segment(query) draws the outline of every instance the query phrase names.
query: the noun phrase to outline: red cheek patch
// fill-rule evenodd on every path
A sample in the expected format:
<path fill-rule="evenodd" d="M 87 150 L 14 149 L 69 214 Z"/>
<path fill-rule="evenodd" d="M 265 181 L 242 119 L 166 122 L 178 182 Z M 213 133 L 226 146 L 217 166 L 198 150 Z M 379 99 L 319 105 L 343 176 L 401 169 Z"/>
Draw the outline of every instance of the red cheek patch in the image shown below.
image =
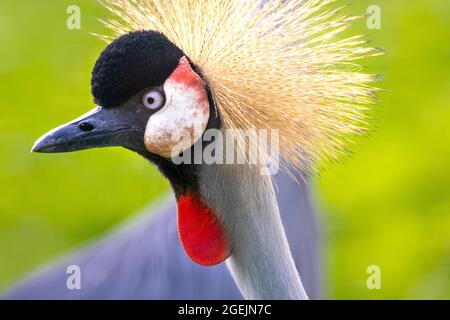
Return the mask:
<path fill-rule="evenodd" d="M 185 56 L 180 59 L 178 67 L 175 69 L 169 78 L 170 80 L 185 84 L 190 87 L 200 86 L 204 87 L 204 82 L 198 74 L 192 70 L 191 66 L 188 59 Z"/>
<path fill-rule="evenodd" d="M 222 263 L 230 256 L 231 252 L 228 240 L 225 232 L 218 218 L 196 195 L 188 194 L 179 198 L 178 203 L 178 229 L 181 242 L 188 256 L 195 262 L 204 266 L 213 266 Z"/>
<path fill-rule="evenodd" d="M 189 61 L 186 57 L 182 57 L 177 68 L 173 72 L 168 79 L 169 82 L 174 82 L 189 88 L 195 90 L 198 101 L 206 105 L 208 101 L 207 93 L 205 89 L 205 83 L 201 77 L 192 69 Z M 210 111 L 206 107 L 204 111 Z"/>

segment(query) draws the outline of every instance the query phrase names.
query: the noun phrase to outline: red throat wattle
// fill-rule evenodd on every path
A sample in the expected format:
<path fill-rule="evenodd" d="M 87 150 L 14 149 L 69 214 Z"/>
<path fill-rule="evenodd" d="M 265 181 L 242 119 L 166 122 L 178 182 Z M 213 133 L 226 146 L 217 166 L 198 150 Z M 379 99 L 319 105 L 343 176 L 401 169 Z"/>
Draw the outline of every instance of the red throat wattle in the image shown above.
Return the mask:
<path fill-rule="evenodd" d="M 217 217 L 198 197 L 190 193 L 178 198 L 178 229 L 181 242 L 188 256 L 195 262 L 204 266 L 213 266 L 224 262 L 230 255 L 230 248 L 226 234 Z"/>

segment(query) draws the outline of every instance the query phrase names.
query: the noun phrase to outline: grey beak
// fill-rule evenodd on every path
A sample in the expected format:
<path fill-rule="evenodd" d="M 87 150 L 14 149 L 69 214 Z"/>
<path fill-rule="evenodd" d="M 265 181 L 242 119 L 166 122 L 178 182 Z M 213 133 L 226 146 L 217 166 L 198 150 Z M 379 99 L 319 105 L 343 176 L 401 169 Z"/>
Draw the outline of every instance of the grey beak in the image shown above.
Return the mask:
<path fill-rule="evenodd" d="M 59 153 L 76 151 L 95 148 L 118 146 L 128 147 L 134 142 L 136 134 L 139 130 L 137 127 L 132 127 L 133 119 L 129 119 L 127 115 L 119 110 L 110 110 L 99 107 L 69 123 L 59 127 L 49 132 L 38 139 L 32 149 L 32 152 L 47 153 Z"/>

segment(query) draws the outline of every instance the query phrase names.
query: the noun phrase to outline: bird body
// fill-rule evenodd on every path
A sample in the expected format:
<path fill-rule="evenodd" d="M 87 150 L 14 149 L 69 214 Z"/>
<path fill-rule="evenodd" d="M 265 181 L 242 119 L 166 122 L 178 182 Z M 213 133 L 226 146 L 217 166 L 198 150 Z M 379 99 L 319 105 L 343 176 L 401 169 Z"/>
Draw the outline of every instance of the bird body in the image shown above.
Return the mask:
<path fill-rule="evenodd" d="M 278 161 L 278 152 L 286 172 L 291 167 L 298 173 L 314 172 L 318 162 L 337 159 L 349 134 L 362 133 L 365 120 L 363 105 L 370 103 L 375 90 L 368 85 L 374 77 L 362 74 L 351 60 L 376 54 L 373 49 L 364 47 L 358 36 L 332 41 L 353 21 L 352 17 L 339 17 L 336 10 L 321 11 L 331 0 L 282 1 L 276 0 L 262 4 L 257 0 L 201 0 L 147 1 L 111 0 L 105 5 L 120 18 L 105 23 L 115 31 L 117 37 L 106 47 L 95 64 L 92 76 L 92 94 L 98 107 L 90 114 L 52 131 L 38 140 L 33 150 L 39 152 L 65 152 L 101 147 L 122 146 L 139 154 L 157 166 L 171 184 L 178 204 L 178 231 L 186 253 L 193 261 L 208 267 L 226 261 L 233 277 L 243 296 L 248 299 L 308 299 L 295 266 L 282 224 L 271 178 L 264 164 Z M 236 140 L 238 149 L 231 151 L 247 160 L 244 164 L 174 161 L 178 156 L 189 154 L 188 160 L 195 160 L 197 151 L 212 147 L 230 146 L 228 139 Z M 262 143 L 253 148 L 244 133 L 253 130 L 276 130 L 280 139 L 275 157 L 270 143 Z M 205 139 L 211 130 L 224 133 L 225 141 Z"/>
<path fill-rule="evenodd" d="M 86 244 L 67 255 L 42 267 L 7 290 L 2 299 L 82 300 L 87 299 L 139 299 L 165 300 L 172 299 L 194 300 L 203 299 L 225 299 L 235 300 L 243 298 L 225 264 L 207 268 L 192 262 L 186 254 L 178 238 L 177 205 L 174 197 L 170 196 L 148 207 L 127 223 L 111 231 L 107 235 Z M 312 299 L 321 299 L 321 253 L 320 234 L 317 222 L 315 204 L 309 186 L 301 180 L 298 184 L 285 175 L 279 173 L 275 178 L 277 199 L 292 254 L 308 295 Z M 79 266 L 81 273 L 81 290 L 68 290 L 66 283 L 69 276 L 67 268 L 74 265 Z"/>

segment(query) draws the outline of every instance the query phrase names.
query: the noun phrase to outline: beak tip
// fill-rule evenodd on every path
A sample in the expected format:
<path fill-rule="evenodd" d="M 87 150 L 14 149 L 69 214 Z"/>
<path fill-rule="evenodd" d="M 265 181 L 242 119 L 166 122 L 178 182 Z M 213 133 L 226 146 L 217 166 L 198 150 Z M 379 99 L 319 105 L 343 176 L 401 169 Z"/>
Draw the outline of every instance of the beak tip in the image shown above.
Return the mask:
<path fill-rule="evenodd" d="M 43 148 L 42 147 L 38 142 L 36 142 L 31 149 L 31 151 L 29 152 L 34 153 L 42 153 Z"/>
<path fill-rule="evenodd" d="M 51 144 L 48 138 L 48 135 L 50 134 L 46 134 L 38 139 L 34 144 L 31 149 L 31 153 L 46 153 L 46 149 L 48 149 Z"/>
<path fill-rule="evenodd" d="M 39 148 L 38 144 L 39 144 L 37 140 L 33 145 L 30 151 L 31 153 L 35 153 L 39 152 Z"/>
<path fill-rule="evenodd" d="M 30 151 L 30 153 L 39 153 L 40 151 L 38 150 L 40 149 L 35 146 L 34 145 Z"/>

